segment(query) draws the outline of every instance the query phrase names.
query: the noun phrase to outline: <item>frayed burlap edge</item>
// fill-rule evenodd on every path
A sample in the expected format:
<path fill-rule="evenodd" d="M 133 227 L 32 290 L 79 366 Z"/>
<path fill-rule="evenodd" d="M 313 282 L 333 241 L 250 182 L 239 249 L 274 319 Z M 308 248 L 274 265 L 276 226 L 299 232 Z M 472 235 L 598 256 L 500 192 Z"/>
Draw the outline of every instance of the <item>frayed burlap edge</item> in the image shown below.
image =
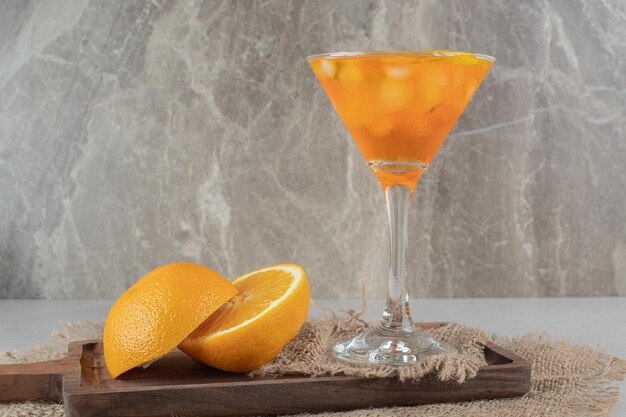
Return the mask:
<path fill-rule="evenodd" d="M 562 340 L 556 340 L 544 333 L 511 338 L 492 336 L 492 340 L 499 345 L 529 360 L 533 367 L 530 393 L 520 398 L 448 404 L 436 404 L 413 407 L 356 410 L 348 412 L 315 414 L 316 417 L 374 417 L 402 415 L 408 417 L 512 417 L 558 416 L 563 417 L 609 417 L 619 395 L 619 388 L 611 384 L 615 381 L 622 380 L 626 374 L 626 361 L 607 355 L 594 347 L 574 345 Z M 81 322 L 72 324 L 63 323 L 64 329 L 55 333 L 48 343 L 41 347 L 24 351 L 0 354 L 0 363 L 21 363 L 53 359 L 64 356 L 68 343 L 75 340 L 101 338 L 102 325 L 89 322 Z M 18 403 L 0 405 L 0 417 L 64 417 L 63 406 L 58 404 Z"/>
<path fill-rule="evenodd" d="M 414 407 L 398 407 L 357 410 L 346 412 L 311 414 L 303 414 L 298 417 L 372 417 L 393 416 L 414 417 L 599 417 L 610 417 L 614 406 L 620 394 L 619 388 L 611 384 L 618 380 L 623 380 L 626 374 L 626 361 L 607 355 L 598 349 L 588 346 L 572 344 L 563 340 L 554 339 L 545 333 L 534 333 L 514 338 L 494 337 L 490 338 L 497 344 L 529 360 L 533 367 L 530 391 L 522 397 L 508 399 L 486 400 L 458 403 L 432 404 Z"/>
<path fill-rule="evenodd" d="M 11 364 L 37 362 L 56 359 L 67 356 L 68 344 L 74 341 L 102 338 L 103 324 L 95 323 L 87 321 L 80 321 L 73 323 L 59 322 L 62 327 L 62 331 L 54 331 L 48 341 L 41 346 L 19 351 L 9 352 L 0 352 L 0 363 Z"/>

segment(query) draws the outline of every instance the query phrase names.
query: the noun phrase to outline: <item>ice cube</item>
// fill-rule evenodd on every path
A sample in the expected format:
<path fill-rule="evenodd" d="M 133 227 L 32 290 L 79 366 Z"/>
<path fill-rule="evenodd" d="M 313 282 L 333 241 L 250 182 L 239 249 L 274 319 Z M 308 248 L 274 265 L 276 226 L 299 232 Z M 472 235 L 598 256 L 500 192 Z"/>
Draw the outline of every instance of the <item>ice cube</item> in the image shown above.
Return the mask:
<path fill-rule="evenodd" d="M 404 78 L 408 76 L 409 75 L 409 71 L 408 67 L 404 66 L 389 66 L 385 68 L 385 72 L 387 76 L 394 78 Z"/>
<path fill-rule="evenodd" d="M 336 63 L 330 60 L 321 60 L 320 64 L 320 68 L 322 73 L 325 77 L 332 78 L 334 77 L 337 69 L 336 68 Z"/>
<path fill-rule="evenodd" d="M 411 98 L 413 91 L 411 84 L 406 80 L 400 80 L 391 78 L 387 78 L 381 83 L 380 92 L 380 104 L 383 113 L 390 113 L 401 110 L 406 107 Z"/>
<path fill-rule="evenodd" d="M 339 69 L 338 74 L 338 78 L 343 81 L 352 82 L 356 83 L 361 81 L 364 79 L 364 75 L 360 68 L 356 65 L 352 64 L 343 64 Z"/>

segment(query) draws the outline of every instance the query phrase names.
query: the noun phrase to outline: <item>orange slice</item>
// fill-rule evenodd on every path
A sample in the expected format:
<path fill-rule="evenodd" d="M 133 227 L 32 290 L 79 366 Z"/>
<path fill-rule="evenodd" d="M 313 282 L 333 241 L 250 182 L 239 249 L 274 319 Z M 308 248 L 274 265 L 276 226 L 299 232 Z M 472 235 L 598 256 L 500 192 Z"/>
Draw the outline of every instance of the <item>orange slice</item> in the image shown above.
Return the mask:
<path fill-rule="evenodd" d="M 103 339 L 105 364 L 113 379 L 134 367 L 144 365 L 161 357 L 170 351 L 208 317 L 238 293 L 237 289 L 218 273 L 203 266 L 184 262 L 165 265 L 155 269 L 140 279 L 125 292 L 114 304 L 109 312 L 105 323 Z"/>
<path fill-rule="evenodd" d="M 253 271 L 234 279 L 232 283 L 239 291 L 239 295 L 233 298 L 212 315 L 186 338 L 179 346 L 181 350 L 200 362 L 219 369 L 232 372 L 246 372 L 256 369 L 276 356 L 288 342 L 294 338 L 306 319 L 309 303 L 309 287 L 305 272 L 300 266 L 293 264 L 280 264 Z"/>

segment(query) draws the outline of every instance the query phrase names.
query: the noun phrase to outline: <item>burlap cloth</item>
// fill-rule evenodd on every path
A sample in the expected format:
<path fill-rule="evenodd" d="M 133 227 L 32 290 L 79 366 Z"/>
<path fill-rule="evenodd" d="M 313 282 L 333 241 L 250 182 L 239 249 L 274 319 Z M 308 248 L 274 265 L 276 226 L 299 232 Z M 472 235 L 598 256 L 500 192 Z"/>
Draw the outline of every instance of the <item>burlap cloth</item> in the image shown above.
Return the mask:
<path fill-rule="evenodd" d="M 529 334 L 516 338 L 490 337 L 495 342 L 532 362 L 532 377 L 530 393 L 521 398 L 397 408 L 368 409 L 339 413 L 325 413 L 315 415 L 326 417 L 425 416 L 435 417 L 476 416 L 486 417 L 513 416 L 548 416 L 581 417 L 609 416 L 620 392 L 611 382 L 622 379 L 626 373 L 626 362 L 588 346 L 577 346 L 561 340 L 555 340 L 546 334 Z M 449 325 L 435 329 L 431 333 L 458 348 L 460 353 L 443 357 L 432 357 L 415 367 L 391 368 L 379 367 L 373 368 L 342 364 L 333 360 L 329 353 L 330 346 L 337 340 L 367 328 L 368 324 L 358 319 L 358 315 L 352 314 L 345 318 L 332 317 L 307 322 L 298 336 L 276 359 L 253 374 L 267 376 L 294 373 L 303 373 L 311 375 L 330 375 L 342 373 L 367 377 L 384 376 L 412 380 L 429 373 L 443 380 L 455 380 L 461 382 L 475 376 L 478 368 L 485 363 L 480 345 L 486 336 L 478 330 L 458 325 Z M 79 322 L 72 324 L 65 323 L 62 332 L 56 332 L 48 343 L 41 347 L 20 352 L 0 354 L 0 363 L 18 363 L 40 361 L 64 356 L 68 343 L 75 340 L 100 338 L 103 325 L 87 322 Z M 64 416 L 63 406 L 59 404 L 18 403 L 0 406 L 0 417 Z"/>

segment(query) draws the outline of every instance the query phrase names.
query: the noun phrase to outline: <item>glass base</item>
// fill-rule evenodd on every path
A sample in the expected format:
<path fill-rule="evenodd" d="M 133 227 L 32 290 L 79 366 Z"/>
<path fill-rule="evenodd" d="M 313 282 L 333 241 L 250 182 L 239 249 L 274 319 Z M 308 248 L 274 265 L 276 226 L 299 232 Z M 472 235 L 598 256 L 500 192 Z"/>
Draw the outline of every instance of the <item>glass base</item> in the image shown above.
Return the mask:
<path fill-rule="evenodd" d="M 412 364 L 420 361 L 427 356 L 458 352 L 453 346 L 435 339 L 421 330 L 417 329 L 413 332 L 398 331 L 385 329 L 380 326 L 367 332 L 361 334 L 350 340 L 336 344 L 333 349 L 334 356 L 341 360 L 349 362 L 375 364 L 396 366 Z"/>

